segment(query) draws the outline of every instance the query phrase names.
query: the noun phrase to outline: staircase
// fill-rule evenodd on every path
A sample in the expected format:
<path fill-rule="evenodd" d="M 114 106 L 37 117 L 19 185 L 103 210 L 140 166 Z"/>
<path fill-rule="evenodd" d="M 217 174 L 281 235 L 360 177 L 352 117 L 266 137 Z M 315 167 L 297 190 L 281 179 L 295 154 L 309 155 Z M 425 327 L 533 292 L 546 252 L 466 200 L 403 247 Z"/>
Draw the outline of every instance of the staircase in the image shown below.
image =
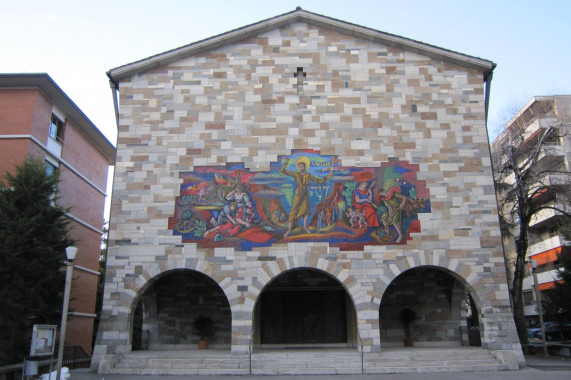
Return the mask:
<path fill-rule="evenodd" d="M 208 349 L 210 350 L 185 350 L 163 351 L 135 351 L 125 355 L 107 374 L 130 375 L 222 375 L 228 374 L 237 375 L 247 375 L 250 373 L 249 366 L 249 359 L 247 355 L 233 355 L 227 350 L 222 351 L 220 350 Z"/>
<path fill-rule="evenodd" d="M 479 348 L 471 348 L 460 347 L 456 348 L 394 348 L 381 352 L 380 357 L 374 359 L 366 355 L 365 363 L 366 373 L 385 374 L 401 373 L 442 372 L 462 372 L 493 371 L 508 370 L 508 367 L 495 357 L 490 350 L 486 350 Z"/>
<path fill-rule="evenodd" d="M 491 351 L 478 348 L 394 348 L 386 349 L 380 354 L 365 354 L 362 361 L 361 354 L 355 349 L 296 349 L 262 350 L 253 354 L 251 360 L 248 355 L 234 355 L 227 351 L 216 350 L 138 351 L 127 354 L 110 370 L 109 374 L 132 375 L 225 375 L 289 375 L 380 374 L 413 373 L 422 372 L 463 372 L 507 370 L 508 367 L 495 358 Z"/>

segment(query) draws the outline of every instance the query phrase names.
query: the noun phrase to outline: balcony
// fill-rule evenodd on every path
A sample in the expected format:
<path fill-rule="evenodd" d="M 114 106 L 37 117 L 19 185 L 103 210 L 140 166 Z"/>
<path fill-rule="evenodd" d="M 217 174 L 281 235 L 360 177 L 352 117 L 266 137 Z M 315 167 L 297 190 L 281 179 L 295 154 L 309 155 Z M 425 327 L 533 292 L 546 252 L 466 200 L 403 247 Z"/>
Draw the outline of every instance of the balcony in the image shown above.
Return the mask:
<path fill-rule="evenodd" d="M 564 245 L 564 240 L 558 235 L 549 238 L 538 242 L 529 246 L 527 252 L 528 257 L 550 250 L 560 247 Z"/>
<path fill-rule="evenodd" d="M 538 315 L 537 310 L 537 306 L 534 299 L 534 301 L 531 304 L 527 305 L 524 306 L 524 312 L 526 316 L 536 316 Z"/>
<path fill-rule="evenodd" d="M 538 117 L 534 117 L 531 121 L 529 121 L 525 127 L 524 136 L 526 138 L 526 142 L 530 140 L 528 139 L 538 132 L 539 129 L 546 129 L 557 124 L 558 121 L 556 117 L 549 115 L 543 115 Z"/>
<path fill-rule="evenodd" d="M 530 227 L 539 227 L 539 225 L 550 221 L 554 217 L 563 215 L 562 213 L 553 209 L 543 209 L 533 215 L 530 222 Z M 556 202 L 553 202 L 548 205 L 550 206 L 555 207 L 567 211 L 565 205 Z"/>
<path fill-rule="evenodd" d="M 56 140 L 50 136 L 49 138 L 48 136 L 47 146 L 47 150 L 53 155 L 58 158 L 61 158 L 62 147 L 63 145 L 60 139 Z"/>

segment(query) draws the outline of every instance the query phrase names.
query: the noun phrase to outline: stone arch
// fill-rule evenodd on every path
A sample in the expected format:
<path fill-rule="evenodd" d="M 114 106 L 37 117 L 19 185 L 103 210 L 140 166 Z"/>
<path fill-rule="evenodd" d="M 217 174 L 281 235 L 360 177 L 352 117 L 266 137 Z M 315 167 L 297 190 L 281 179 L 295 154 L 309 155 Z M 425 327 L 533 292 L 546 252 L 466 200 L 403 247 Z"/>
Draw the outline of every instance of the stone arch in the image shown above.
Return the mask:
<path fill-rule="evenodd" d="M 453 346 L 468 345 L 468 337 L 466 305 L 466 294 L 463 282 L 440 267 L 424 265 L 413 268 L 403 272 L 393 280 L 383 295 L 379 313 L 381 328 L 381 341 L 384 346 L 392 346 L 413 345 L 432 346 Z M 404 318 L 405 314 L 412 316 L 408 326 Z"/>
<path fill-rule="evenodd" d="M 350 270 L 344 267 L 343 263 L 333 260 L 328 260 L 315 254 L 309 255 L 308 260 L 302 263 L 298 262 L 292 257 L 265 262 L 257 271 L 253 285 L 254 292 L 257 298 L 263 290 L 272 280 L 288 271 L 299 269 L 313 269 L 321 271 L 334 278 L 344 287 L 356 308 L 359 305 L 366 302 L 366 294 L 360 285 L 358 278 L 352 274 Z"/>
<path fill-rule="evenodd" d="M 513 321 L 509 307 L 498 302 L 494 303 L 497 292 L 505 292 L 505 296 L 508 296 L 507 284 L 497 285 L 498 281 L 488 281 L 495 276 L 493 267 L 502 263 L 493 263 L 476 266 L 474 261 L 463 260 L 447 257 L 443 251 L 439 252 L 435 251 L 426 252 L 422 251 L 407 252 L 407 256 L 402 256 L 384 266 L 383 274 L 377 278 L 374 286 L 375 290 L 373 303 L 381 305 L 381 298 L 393 280 L 403 273 L 408 270 L 425 266 L 436 268 L 450 275 L 462 284 L 471 296 L 473 302 L 476 306 L 478 319 L 480 324 L 480 331 L 482 347 L 492 349 L 503 347 L 495 333 L 503 324 L 512 325 Z M 483 270 L 486 266 L 491 268 L 487 271 Z M 495 285 L 487 285 L 493 283 Z"/>
<path fill-rule="evenodd" d="M 214 320 L 215 331 L 210 340 L 213 346 L 223 348 L 229 348 L 231 343 L 232 310 L 226 292 L 214 278 L 198 270 L 178 267 L 166 268 L 162 272 L 152 265 L 152 270 L 144 272 L 137 278 L 139 286 L 135 295 L 131 300 L 129 308 L 129 344 L 136 342 L 134 333 L 136 312 L 139 305 L 145 305 L 143 312 L 143 325 L 149 333 L 150 348 L 167 348 L 171 345 L 186 348 L 195 348 L 198 337 L 192 327 L 194 319 L 199 315 L 204 315 L 210 317 Z M 158 330 L 166 330 L 159 327 L 166 313 L 169 325 L 179 329 L 178 334 L 165 338 L 163 333 L 159 334 Z M 172 290 L 164 290 L 156 289 L 159 285 L 163 287 L 169 285 L 175 289 L 178 294 L 184 293 L 179 304 Z M 158 303 L 163 303 L 160 319 L 157 313 Z M 164 302 L 171 297 L 173 302 Z M 180 329 L 182 324 L 185 330 Z M 156 338 L 161 336 L 160 341 Z M 170 280 L 171 284 L 165 282 Z M 150 277 L 151 273 L 156 274 Z M 228 312 L 224 313 L 227 308 Z"/>
<path fill-rule="evenodd" d="M 378 277 L 375 282 L 374 303 L 380 306 L 382 296 L 391 282 L 405 271 L 423 266 L 429 266 L 437 268 L 449 274 L 459 281 L 462 282 L 472 297 L 478 310 L 491 306 L 491 302 L 487 296 L 490 290 L 486 288 L 484 279 L 491 276 L 490 272 L 485 273 L 481 265 L 476 265 L 471 261 L 461 261 L 456 258 L 449 258 L 445 256 L 444 252 L 433 252 L 414 251 L 412 252 L 407 252 L 407 256 L 399 257 L 391 263 L 386 263 L 383 275 Z"/>
<path fill-rule="evenodd" d="M 299 269 L 315 269 L 325 273 L 338 281 L 345 290 L 356 312 L 358 338 L 360 343 L 359 347 L 365 352 L 379 351 L 378 324 L 378 303 L 371 302 L 370 292 L 363 287 L 359 278 L 355 275 L 342 262 L 330 258 L 326 258 L 321 251 L 319 253 L 299 254 L 291 244 L 288 248 L 288 257 L 264 260 L 252 277 L 252 283 L 249 290 L 251 297 L 246 299 L 246 302 L 240 310 L 240 318 L 236 318 L 232 321 L 240 324 L 233 329 L 236 339 L 231 350 L 236 353 L 247 352 L 251 339 L 253 330 L 254 308 L 265 287 L 274 279 L 287 271 Z"/>
<path fill-rule="evenodd" d="M 192 270 L 200 273 L 206 276 L 218 284 L 225 295 L 228 301 L 232 304 L 234 300 L 237 296 L 228 281 L 224 281 L 227 277 L 223 271 L 217 271 L 217 265 L 206 261 L 203 257 L 197 258 L 195 253 L 192 259 L 187 251 L 180 255 L 169 255 L 168 259 L 158 261 L 144 265 L 142 272 L 134 279 L 134 285 L 130 288 L 138 295 L 148 287 L 152 281 L 157 279 L 174 270 Z"/>
<path fill-rule="evenodd" d="M 253 327 L 255 344 L 259 347 L 265 344 L 290 345 L 313 345 L 344 344 L 350 346 L 357 346 L 356 332 L 357 326 L 356 312 L 353 300 L 346 288 L 337 278 L 323 270 L 304 266 L 284 271 L 275 277 L 265 285 L 257 298 L 254 310 L 254 319 L 255 323 Z"/>

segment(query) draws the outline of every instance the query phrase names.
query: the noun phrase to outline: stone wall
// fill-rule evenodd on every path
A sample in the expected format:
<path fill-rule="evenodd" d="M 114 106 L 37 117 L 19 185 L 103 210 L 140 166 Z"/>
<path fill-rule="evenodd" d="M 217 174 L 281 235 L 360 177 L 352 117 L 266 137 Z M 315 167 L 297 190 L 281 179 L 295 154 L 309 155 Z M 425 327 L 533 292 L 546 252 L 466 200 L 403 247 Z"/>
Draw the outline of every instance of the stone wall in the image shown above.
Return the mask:
<path fill-rule="evenodd" d="M 110 244 L 102 325 L 95 351 L 97 356 L 130 351 L 129 321 L 136 299 L 161 272 L 183 268 L 201 271 L 221 286 L 232 308 L 232 353 L 246 353 L 250 339 L 254 306 L 266 284 L 289 269 L 308 267 L 325 271 L 344 286 L 355 306 L 359 333 L 366 351 L 380 351 L 382 344 L 379 323 L 379 310 L 385 290 L 398 275 L 411 268 L 430 266 L 448 271 L 471 293 L 479 310 L 484 347 L 521 352 L 510 311 L 485 123 L 483 73 L 404 50 L 356 38 L 303 23 L 297 23 L 242 41 L 172 63 L 120 81 L 120 122 L 111 221 Z M 230 162 L 243 163 L 251 171 L 267 171 L 280 155 L 289 156 L 293 149 L 310 149 L 338 157 L 341 167 L 378 167 L 389 160 L 403 160 L 419 165 L 418 179 L 425 181 L 430 194 L 431 213 L 419 214 L 421 230 L 403 245 L 366 246 L 360 251 L 344 251 L 319 242 L 278 244 L 245 252 L 229 248 L 198 248 L 196 244 L 185 244 L 168 229 L 168 217 L 172 217 L 182 181 L 178 174 L 202 166 L 215 166 Z M 300 66 L 306 77 L 294 76 Z"/>

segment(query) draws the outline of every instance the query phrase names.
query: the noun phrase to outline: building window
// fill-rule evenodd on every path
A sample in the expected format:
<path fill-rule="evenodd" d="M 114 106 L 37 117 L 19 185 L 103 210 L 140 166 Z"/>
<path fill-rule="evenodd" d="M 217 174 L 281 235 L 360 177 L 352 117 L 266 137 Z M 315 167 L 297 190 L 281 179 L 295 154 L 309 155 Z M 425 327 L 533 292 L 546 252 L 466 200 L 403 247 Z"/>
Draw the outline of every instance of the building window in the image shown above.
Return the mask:
<path fill-rule="evenodd" d="M 51 175 L 57 170 L 57 166 L 48 161 L 45 161 L 45 171 L 47 175 Z"/>
<path fill-rule="evenodd" d="M 524 305 L 530 305 L 535 302 L 535 300 L 534 295 L 532 291 L 523 291 L 522 295 L 524 303 Z"/>
<path fill-rule="evenodd" d="M 63 143 L 63 132 L 64 122 L 58 118 L 55 114 L 52 114 L 51 121 L 49 129 L 49 136 L 60 143 Z"/>

